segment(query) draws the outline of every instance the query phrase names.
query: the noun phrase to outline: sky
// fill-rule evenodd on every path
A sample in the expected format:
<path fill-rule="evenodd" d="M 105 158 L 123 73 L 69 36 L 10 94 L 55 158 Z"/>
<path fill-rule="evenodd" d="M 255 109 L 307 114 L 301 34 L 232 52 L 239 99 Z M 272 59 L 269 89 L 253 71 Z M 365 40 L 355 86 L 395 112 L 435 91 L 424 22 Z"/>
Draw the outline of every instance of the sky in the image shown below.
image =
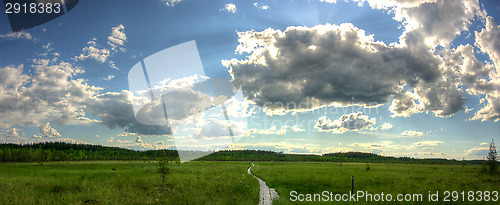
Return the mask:
<path fill-rule="evenodd" d="M 53 141 L 96 144 L 141 150 L 156 149 L 200 150 L 239 149 L 271 150 L 288 153 L 317 154 L 336 152 L 359 151 L 391 156 L 403 156 L 419 158 L 480 159 L 487 155 L 490 141 L 500 142 L 500 39 L 500 2 L 493 0 L 390 0 L 386 1 L 364 0 L 237 0 L 179 0 L 113 1 L 81 0 L 75 7 L 60 17 L 26 30 L 13 32 L 6 12 L 0 12 L 0 143 L 27 143 Z"/>

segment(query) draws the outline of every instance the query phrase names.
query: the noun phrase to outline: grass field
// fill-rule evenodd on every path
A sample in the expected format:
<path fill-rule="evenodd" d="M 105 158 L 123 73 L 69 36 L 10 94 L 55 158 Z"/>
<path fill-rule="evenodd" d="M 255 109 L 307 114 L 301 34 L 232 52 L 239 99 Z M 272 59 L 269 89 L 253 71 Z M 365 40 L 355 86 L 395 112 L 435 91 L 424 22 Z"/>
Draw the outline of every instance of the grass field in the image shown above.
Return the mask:
<path fill-rule="evenodd" d="M 265 180 L 269 187 L 273 187 L 280 195 L 280 199 L 274 202 L 277 204 L 290 204 L 291 191 L 296 191 L 303 194 L 321 194 L 322 191 L 328 191 L 337 194 L 345 194 L 351 191 L 351 176 L 354 176 L 354 191 L 366 191 L 372 194 L 392 194 L 394 199 L 399 194 L 423 194 L 424 203 L 428 202 L 428 192 L 435 193 L 439 190 L 439 200 L 443 203 L 444 196 L 443 191 L 456 191 L 460 192 L 465 191 L 500 191 L 500 179 L 498 176 L 494 177 L 480 172 L 481 166 L 475 165 L 467 165 L 464 167 L 457 165 L 395 164 L 389 164 L 379 163 L 369 164 L 370 169 L 367 171 L 367 164 L 343 163 L 341 168 L 339 163 L 306 163 L 302 162 L 280 163 L 268 163 L 262 162 L 256 164 L 252 171 L 257 176 Z M 459 195 L 457 202 L 463 198 Z M 488 204 L 496 204 L 499 202 L 490 202 Z M 449 200 L 453 199 L 450 193 Z M 470 204 L 467 201 L 462 204 Z M 465 198 L 469 197 L 465 194 Z"/>
<path fill-rule="evenodd" d="M 0 204 L 151 204 L 250 204 L 254 205 L 258 203 L 259 187 L 257 180 L 246 173 L 249 163 L 237 162 L 198 162 L 184 163 L 179 166 L 175 164 L 169 164 L 170 172 L 164 185 L 161 181 L 161 175 L 157 173 L 158 163 L 105 161 L 101 162 L 63 162 L 45 163 L 41 165 L 37 163 L 8 163 L 0 164 Z"/>
<path fill-rule="evenodd" d="M 57 162 L 40 164 L 36 163 L 0 163 L 0 204 L 167 204 L 258 204 L 259 186 L 257 180 L 246 173 L 249 162 L 190 162 L 179 165 L 169 163 L 170 173 L 163 185 L 160 174 L 155 172 L 158 166 L 156 162 L 97 161 L 93 162 Z M 480 172 L 481 167 L 476 165 L 458 165 L 388 164 L 378 163 L 370 164 L 367 171 L 367 164 L 343 163 L 342 167 L 337 163 L 329 163 L 289 162 L 285 163 L 269 162 L 255 162 L 252 172 L 267 182 L 270 187 L 276 189 L 280 196 L 280 200 L 275 200 L 275 204 L 297 204 L 290 201 L 290 191 L 305 194 L 316 194 L 326 191 L 338 194 L 348 193 L 351 189 L 351 176 L 354 176 L 354 191 L 366 191 L 373 194 L 423 194 L 424 203 L 428 202 L 428 193 L 439 191 L 441 204 L 444 191 L 500 191 L 500 179 Z"/>

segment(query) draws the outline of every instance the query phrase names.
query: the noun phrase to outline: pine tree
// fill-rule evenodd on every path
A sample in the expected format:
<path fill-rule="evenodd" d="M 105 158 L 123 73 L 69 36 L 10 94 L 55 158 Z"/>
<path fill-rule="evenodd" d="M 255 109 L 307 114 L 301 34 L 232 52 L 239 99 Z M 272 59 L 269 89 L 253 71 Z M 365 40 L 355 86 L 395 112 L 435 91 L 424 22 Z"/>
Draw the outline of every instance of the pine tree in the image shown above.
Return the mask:
<path fill-rule="evenodd" d="M 488 165 L 491 176 L 492 175 L 496 174 L 498 169 L 498 156 L 494 141 L 493 142 L 493 138 L 492 141 L 490 143 L 489 153 L 487 158 L 488 162 Z"/>

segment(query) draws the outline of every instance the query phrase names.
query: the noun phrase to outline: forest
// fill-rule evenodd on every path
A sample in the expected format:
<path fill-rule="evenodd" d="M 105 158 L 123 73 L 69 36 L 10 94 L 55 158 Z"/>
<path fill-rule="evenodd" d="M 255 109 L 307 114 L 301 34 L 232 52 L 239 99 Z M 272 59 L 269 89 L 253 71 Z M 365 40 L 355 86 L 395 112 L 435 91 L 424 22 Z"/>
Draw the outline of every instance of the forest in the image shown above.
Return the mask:
<path fill-rule="evenodd" d="M 116 147 L 109 147 L 100 145 L 80 144 L 76 144 L 60 142 L 42 142 L 44 143 L 22 144 L 0 144 L 0 162 L 36 162 L 59 161 L 83 161 L 106 160 L 141 160 L 145 161 L 152 160 L 158 160 L 161 156 L 171 161 L 178 161 L 178 155 L 176 150 L 171 150 L 167 149 L 161 150 L 152 150 L 140 151 L 127 149 Z M 356 152 L 346 152 L 330 153 L 321 155 L 303 154 L 292 154 L 272 151 L 252 150 L 222 150 L 198 159 L 196 161 L 290 161 L 331 162 L 351 162 L 374 163 L 378 162 L 391 163 L 412 163 L 435 164 L 459 164 L 464 163 L 477 164 L 481 164 L 482 160 L 469 160 L 465 161 L 452 159 L 429 158 L 425 159 L 420 159 L 408 157 L 400 157 L 384 156 L 372 153 Z"/>

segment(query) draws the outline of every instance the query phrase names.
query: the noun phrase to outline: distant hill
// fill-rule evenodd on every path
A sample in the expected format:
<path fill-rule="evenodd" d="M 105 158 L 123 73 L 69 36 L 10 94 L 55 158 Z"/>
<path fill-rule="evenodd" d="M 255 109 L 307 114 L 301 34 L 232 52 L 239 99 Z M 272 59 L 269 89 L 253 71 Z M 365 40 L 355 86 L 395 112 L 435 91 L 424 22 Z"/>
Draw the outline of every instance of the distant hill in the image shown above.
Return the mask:
<path fill-rule="evenodd" d="M 43 142 L 45 143 L 23 144 L 0 144 L 0 162 L 31 162 L 54 161 L 70 161 L 93 160 L 155 160 L 161 157 L 165 157 L 173 161 L 178 159 L 178 155 L 176 150 L 155 150 L 139 151 L 115 147 L 111 147 L 99 145 L 81 144 L 75 144 L 60 142 Z M 462 161 L 443 159 L 418 159 L 406 157 L 402 157 L 398 158 L 389 156 L 383 156 L 371 153 L 357 152 L 348 152 L 330 153 L 321 155 L 301 154 L 286 154 L 282 152 L 251 150 L 222 150 L 200 158 L 196 161 L 281 161 L 285 162 L 298 161 L 325 162 L 358 162 L 369 163 L 380 162 L 403 163 L 418 163 L 441 164 L 458 164 Z M 466 163 L 479 164 L 483 161 L 477 160 L 471 160 Z"/>
<path fill-rule="evenodd" d="M 280 152 L 254 150 L 224 150 L 213 153 L 197 160 L 214 161 L 281 161 L 285 162 L 290 161 L 300 161 L 323 162 L 353 162 L 374 163 L 378 162 L 401 163 L 414 163 L 437 164 L 458 164 L 462 163 L 461 161 L 437 158 L 419 159 L 407 157 L 402 157 L 398 158 L 390 156 L 383 156 L 371 153 L 359 152 L 347 152 L 329 153 L 321 155 L 301 154 L 287 154 Z M 468 160 L 467 163 L 479 164 L 483 161 L 477 160 Z"/>

